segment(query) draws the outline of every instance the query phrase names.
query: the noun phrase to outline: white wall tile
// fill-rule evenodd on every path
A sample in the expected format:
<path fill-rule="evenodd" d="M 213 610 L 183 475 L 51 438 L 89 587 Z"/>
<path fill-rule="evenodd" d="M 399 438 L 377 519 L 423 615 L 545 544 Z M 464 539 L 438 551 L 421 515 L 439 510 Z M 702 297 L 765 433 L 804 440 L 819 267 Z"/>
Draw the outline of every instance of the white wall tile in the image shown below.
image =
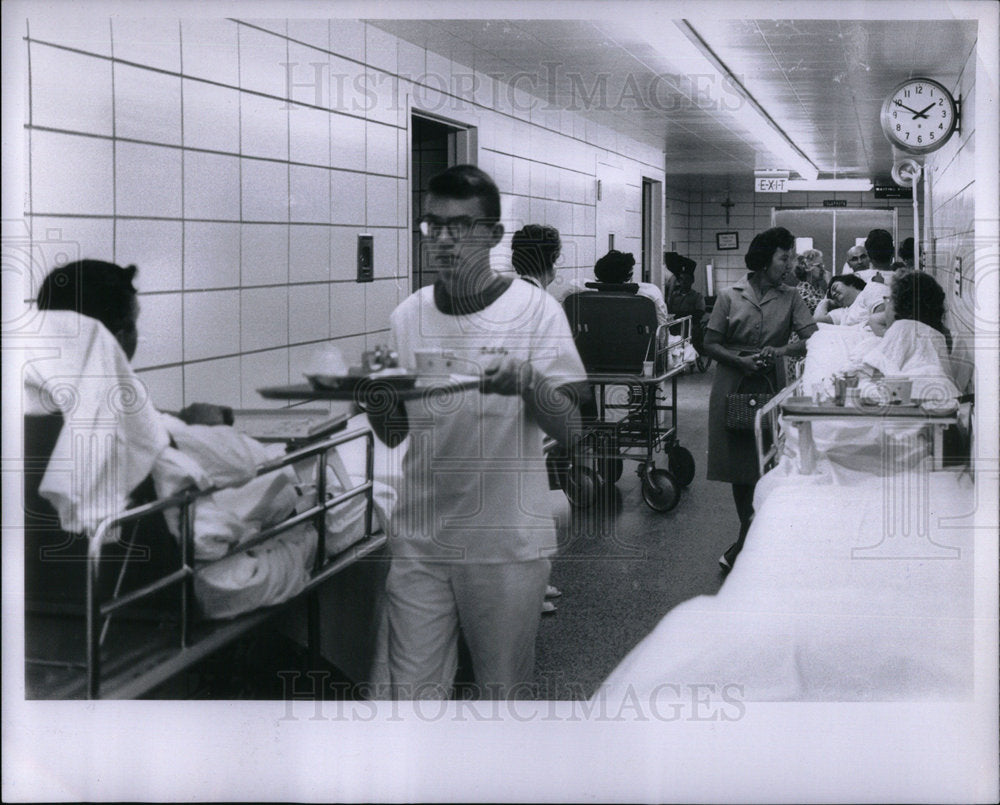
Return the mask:
<path fill-rule="evenodd" d="M 286 385 L 289 381 L 289 360 L 287 347 L 269 351 L 241 356 L 240 363 L 241 393 L 241 406 L 246 407 L 281 407 L 285 405 L 284 401 L 268 400 L 260 396 L 257 389 L 274 385 Z"/>
<path fill-rule="evenodd" d="M 397 180 L 393 179 L 369 175 L 367 179 L 367 223 L 371 226 L 393 226 L 398 225 L 397 212 L 398 195 Z"/>
<path fill-rule="evenodd" d="M 183 394 L 183 368 L 179 366 L 160 369 L 143 370 L 138 372 L 139 379 L 145 384 L 149 398 L 158 409 L 168 411 L 178 411 L 184 407 Z"/>
<path fill-rule="evenodd" d="M 279 99 L 244 92 L 240 94 L 241 112 L 241 150 L 244 155 L 255 156 L 286 160 L 288 156 L 288 116 L 287 103 Z"/>
<path fill-rule="evenodd" d="M 112 39 L 115 58 L 174 72 L 180 70 L 180 31 L 179 20 L 166 17 L 133 18 L 116 16 L 112 20 Z"/>
<path fill-rule="evenodd" d="M 365 61 L 365 36 L 366 24 L 358 20 L 342 19 L 330 19 L 330 50 L 343 56 L 358 61 Z"/>
<path fill-rule="evenodd" d="M 62 45 L 83 51 L 107 56 L 111 55 L 111 22 L 108 16 L 77 14 L 42 14 L 28 17 L 28 34 L 31 38 Z"/>
<path fill-rule="evenodd" d="M 184 154 L 184 214 L 186 218 L 194 218 L 238 221 L 240 217 L 240 159 L 236 157 L 186 150 Z"/>
<path fill-rule="evenodd" d="M 108 135 L 112 135 L 112 64 L 106 59 L 87 56 L 34 43 L 30 48 L 31 121 L 33 125 Z"/>
<path fill-rule="evenodd" d="M 330 283 L 330 336 L 335 338 L 363 333 L 365 329 L 365 283 L 346 282 Z"/>
<path fill-rule="evenodd" d="M 244 224 L 242 228 L 242 260 L 241 285 L 245 287 L 255 285 L 269 285 L 288 282 L 288 225 Z"/>
<path fill-rule="evenodd" d="M 385 330 L 389 328 L 389 316 L 397 305 L 397 289 L 395 281 L 389 280 L 383 280 L 365 284 L 365 329 L 367 333 L 377 330 Z"/>
<path fill-rule="evenodd" d="M 183 108 L 184 146 L 237 153 L 240 147 L 240 110 L 239 105 L 240 93 L 235 89 L 217 86 L 200 81 L 185 79 L 183 83 Z"/>
<path fill-rule="evenodd" d="M 374 239 L 374 275 L 376 279 L 389 278 L 397 276 L 398 272 L 397 235 L 400 230 L 386 229 L 377 229 L 372 232 Z"/>
<path fill-rule="evenodd" d="M 288 222 L 288 167 L 286 163 L 249 159 L 243 159 L 241 163 L 242 167 L 242 216 L 244 221 L 263 221 Z"/>
<path fill-rule="evenodd" d="M 288 342 L 288 306 L 289 290 L 287 286 L 246 289 L 241 290 L 241 309 L 240 314 L 241 348 L 243 352 L 286 346 Z"/>
<path fill-rule="evenodd" d="M 365 206 L 366 178 L 364 174 L 338 171 L 331 171 L 331 219 L 333 223 L 340 224 L 365 225 Z"/>
<path fill-rule="evenodd" d="M 184 366 L 184 406 L 196 402 L 206 402 L 234 407 L 241 407 L 240 357 L 230 357 L 222 359 L 188 364 Z"/>
<path fill-rule="evenodd" d="M 189 361 L 237 354 L 240 350 L 239 290 L 209 291 L 185 294 L 184 303 L 184 360 Z"/>
<path fill-rule="evenodd" d="M 289 282 L 309 282 L 328 281 L 330 274 L 330 249 L 331 227 L 325 226 L 291 225 L 289 235 Z"/>
<path fill-rule="evenodd" d="M 185 75 L 195 76 L 230 86 L 238 86 L 239 76 L 237 37 L 238 24 L 230 20 L 200 17 L 189 19 L 185 19 L 181 21 L 183 71 Z"/>
<path fill-rule="evenodd" d="M 329 95 L 329 54 L 312 47 L 308 47 L 289 41 L 286 80 L 286 91 L 292 101 L 319 107 L 326 107 Z"/>
<path fill-rule="evenodd" d="M 331 281 L 342 280 L 354 281 L 356 274 L 356 248 L 358 234 L 363 231 L 361 227 L 356 228 L 336 226 L 331 229 L 330 276 Z"/>
<path fill-rule="evenodd" d="M 329 338 L 330 320 L 330 295 L 327 283 L 293 286 L 289 287 L 289 322 L 288 339 L 290 343 L 298 343 Z"/>
<path fill-rule="evenodd" d="M 149 70 L 115 63 L 114 73 L 115 79 L 114 91 L 116 136 L 175 145 L 181 145 L 181 78 Z"/>
<path fill-rule="evenodd" d="M 234 288 L 240 284 L 240 224 L 186 222 L 184 226 L 184 289 L 189 290 L 213 288 Z"/>
<path fill-rule="evenodd" d="M 399 38 L 397 42 L 397 70 L 400 75 L 408 77 L 412 80 L 424 74 L 426 70 L 426 53 L 425 49 Z"/>
<path fill-rule="evenodd" d="M 113 223 L 111 219 L 34 217 L 31 221 L 33 250 L 31 258 L 24 261 L 32 267 L 34 284 L 32 290 L 36 290 L 44 276 L 60 265 L 86 258 L 105 260 L 111 260 L 113 245 Z"/>
<path fill-rule="evenodd" d="M 287 19 L 287 26 L 288 37 L 308 44 L 324 50 L 329 49 L 329 20 L 315 19 Z"/>
<path fill-rule="evenodd" d="M 118 142 L 116 148 L 116 211 L 118 215 L 176 217 L 181 217 L 181 174 L 182 153 L 180 149 L 123 142 Z"/>
<path fill-rule="evenodd" d="M 289 151 L 291 161 L 308 163 L 323 166 L 330 166 L 330 113 L 324 110 L 300 106 L 294 106 L 289 112 Z"/>
<path fill-rule="evenodd" d="M 328 169 L 294 165 L 289 166 L 290 195 L 288 200 L 290 220 L 300 222 L 329 223 L 331 219 L 330 206 L 330 173 Z"/>
<path fill-rule="evenodd" d="M 125 219 L 116 221 L 115 232 L 115 261 L 121 265 L 135 264 L 139 269 L 137 286 L 141 292 L 181 290 L 183 286 L 182 277 L 182 223 L 177 221 L 138 220 Z"/>
<path fill-rule="evenodd" d="M 241 88 L 281 98 L 286 98 L 287 74 L 285 64 L 288 63 L 287 40 L 283 37 L 241 25 L 239 31 L 240 81 Z"/>
<path fill-rule="evenodd" d="M 369 121 L 367 125 L 366 160 L 366 170 L 370 173 L 396 175 L 397 165 L 397 129 L 392 127 Z"/>
<path fill-rule="evenodd" d="M 141 295 L 139 300 L 140 306 L 140 315 L 138 321 L 139 344 L 132 362 L 136 367 L 146 367 L 179 362 L 183 359 L 182 338 L 182 293 L 170 293 L 166 294 Z"/>
<path fill-rule="evenodd" d="M 393 73 L 397 72 L 396 47 L 396 38 L 389 34 L 371 25 L 365 25 L 365 62 L 369 65 Z"/>
<path fill-rule="evenodd" d="M 331 147 L 330 162 L 331 166 L 355 170 L 363 170 L 366 157 L 366 122 L 362 119 L 341 114 L 333 114 L 330 118 L 330 141 Z"/>
<path fill-rule="evenodd" d="M 95 214 L 112 214 L 114 200 L 112 143 L 108 140 L 38 131 L 32 131 L 30 135 L 31 165 L 31 207 L 33 211 L 45 213 Z"/>

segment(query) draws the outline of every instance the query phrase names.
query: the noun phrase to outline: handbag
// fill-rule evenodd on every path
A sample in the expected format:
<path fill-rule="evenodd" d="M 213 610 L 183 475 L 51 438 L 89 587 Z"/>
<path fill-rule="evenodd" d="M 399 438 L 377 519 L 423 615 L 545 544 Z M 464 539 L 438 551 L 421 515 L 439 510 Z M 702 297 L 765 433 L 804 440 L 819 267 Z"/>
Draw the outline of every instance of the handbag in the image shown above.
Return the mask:
<path fill-rule="evenodd" d="M 753 431 L 756 412 L 775 396 L 774 387 L 767 375 L 752 375 L 742 378 L 736 392 L 727 394 L 725 427 L 729 430 L 739 432 Z M 744 385 L 750 377 L 758 377 L 764 380 L 767 386 L 767 390 L 748 391 L 744 389 Z"/>

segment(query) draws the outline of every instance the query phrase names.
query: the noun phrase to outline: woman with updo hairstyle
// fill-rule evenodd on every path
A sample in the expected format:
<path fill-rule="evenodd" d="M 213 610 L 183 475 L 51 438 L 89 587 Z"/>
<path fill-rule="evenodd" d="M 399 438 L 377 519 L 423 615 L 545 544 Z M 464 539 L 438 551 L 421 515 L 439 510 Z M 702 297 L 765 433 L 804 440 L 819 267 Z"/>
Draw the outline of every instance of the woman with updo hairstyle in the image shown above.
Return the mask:
<path fill-rule="evenodd" d="M 951 349 L 951 335 L 943 320 L 945 315 L 945 293 L 933 276 L 924 272 L 912 270 L 901 270 L 894 275 L 890 284 L 890 293 L 885 310 L 886 325 L 891 326 L 894 322 L 904 320 L 914 320 L 939 332 L 944 337 L 949 353 Z"/>
<path fill-rule="evenodd" d="M 816 307 L 826 294 L 827 286 L 823 261 L 823 253 L 816 249 L 809 249 L 799 256 L 795 269 L 795 274 L 797 281 L 796 288 L 812 314 Z"/>
<path fill-rule="evenodd" d="M 795 262 L 795 238 L 786 228 L 776 226 L 753 237 L 744 259 L 748 274 L 719 293 L 705 332 L 703 351 L 717 362 L 709 403 L 707 480 L 730 483 L 740 523 L 738 538 L 719 560 L 724 573 L 729 571 L 743 545 L 753 514 L 753 493 L 759 474 L 753 431 L 728 430 L 726 426 L 727 398 L 730 393 L 778 390 L 785 384 L 782 356 L 797 357 L 805 355 L 807 339 L 817 330 L 808 308 L 796 288 L 782 284 L 783 277 Z M 796 333 L 800 340 L 789 344 L 791 333 Z"/>
<path fill-rule="evenodd" d="M 551 226 L 534 224 L 528 224 L 513 234 L 511 258 L 514 269 L 521 278 L 543 289 L 552 283 L 556 275 L 555 263 L 561 252 L 561 240 L 558 230 Z"/>

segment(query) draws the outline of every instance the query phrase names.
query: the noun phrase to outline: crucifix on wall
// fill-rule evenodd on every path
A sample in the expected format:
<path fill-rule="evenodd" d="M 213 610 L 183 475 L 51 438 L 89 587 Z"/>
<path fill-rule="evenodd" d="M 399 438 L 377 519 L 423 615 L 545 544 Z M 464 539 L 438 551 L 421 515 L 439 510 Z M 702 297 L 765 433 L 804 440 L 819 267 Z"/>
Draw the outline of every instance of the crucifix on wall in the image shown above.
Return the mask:
<path fill-rule="evenodd" d="M 726 222 L 727 226 L 730 222 L 730 209 L 735 206 L 735 203 L 731 201 L 728 192 L 727 195 L 726 200 L 719 205 L 725 208 Z"/>

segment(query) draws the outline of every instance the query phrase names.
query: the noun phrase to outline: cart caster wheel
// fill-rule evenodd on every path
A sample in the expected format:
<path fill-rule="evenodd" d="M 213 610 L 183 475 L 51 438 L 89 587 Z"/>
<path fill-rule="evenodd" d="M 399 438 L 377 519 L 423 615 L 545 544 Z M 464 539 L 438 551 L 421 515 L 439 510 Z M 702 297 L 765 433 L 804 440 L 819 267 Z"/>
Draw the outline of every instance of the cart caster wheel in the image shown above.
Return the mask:
<path fill-rule="evenodd" d="M 588 508 L 595 504 L 604 491 L 604 483 L 600 475 L 589 467 L 572 466 L 565 477 L 564 493 L 573 508 Z"/>
<path fill-rule="evenodd" d="M 690 485 L 694 478 L 696 471 L 695 462 L 691 453 L 683 446 L 676 444 L 668 450 L 668 467 L 669 471 L 680 485 L 685 487 Z"/>
<path fill-rule="evenodd" d="M 642 495 L 645 502 L 651 509 L 661 512 L 667 512 L 676 507 L 680 497 L 680 489 L 672 476 L 667 470 L 653 468 L 645 476 L 642 483 Z"/>

